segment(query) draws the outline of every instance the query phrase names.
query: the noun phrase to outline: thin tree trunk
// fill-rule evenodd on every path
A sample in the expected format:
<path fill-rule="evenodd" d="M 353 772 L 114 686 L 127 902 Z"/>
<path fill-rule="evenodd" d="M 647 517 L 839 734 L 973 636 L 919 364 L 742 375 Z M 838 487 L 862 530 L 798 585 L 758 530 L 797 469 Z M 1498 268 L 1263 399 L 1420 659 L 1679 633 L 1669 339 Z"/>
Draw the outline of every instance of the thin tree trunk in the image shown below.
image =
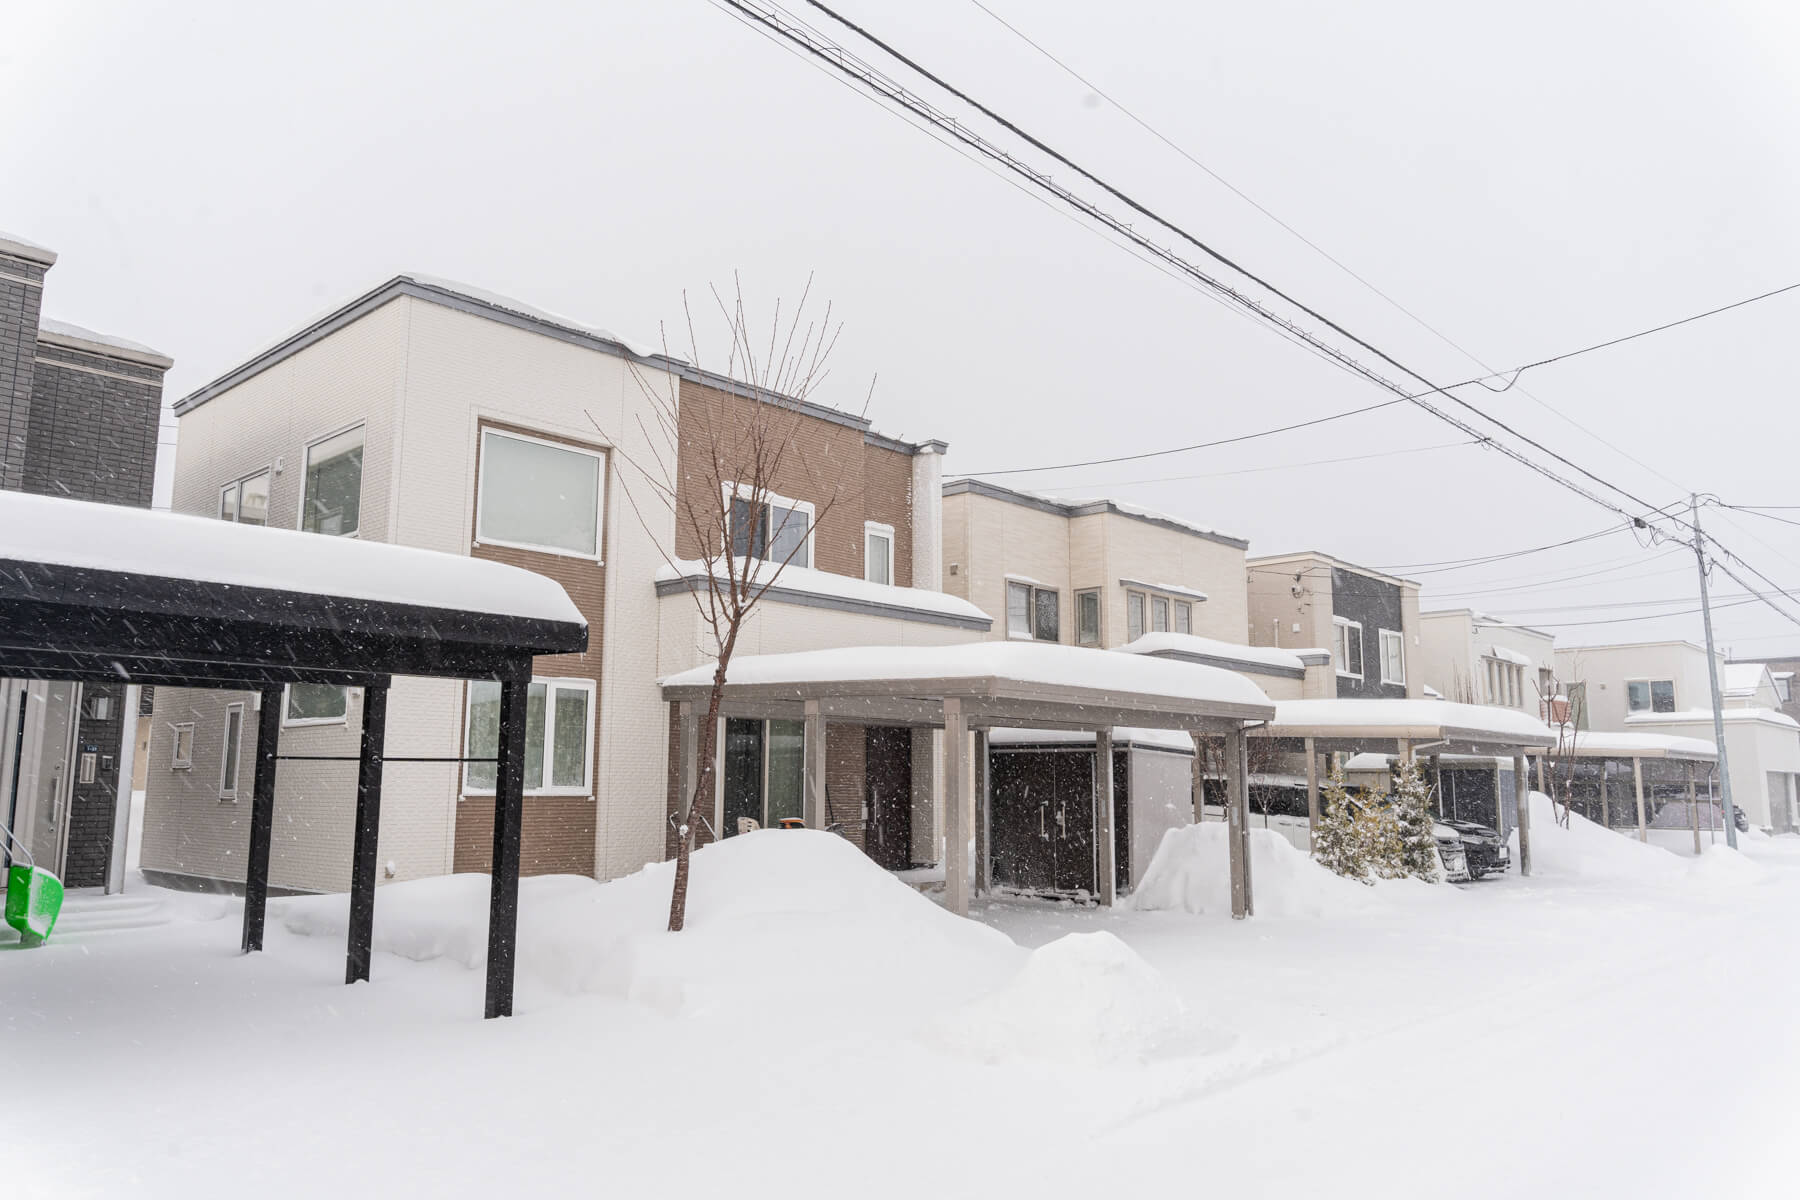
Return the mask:
<path fill-rule="evenodd" d="M 690 874 L 690 860 L 695 831 L 694 817 L 702 797 L 711 797 L 714 791 L 714 772 L 717 726 L 727 668 L 737 632 L 734 622 L 717 663 L 706 714 L 698 740 L 694 791 L 688 798 L 677 832 L 676 863 L 668 927 L 669 932 L 683 931 Z"/>

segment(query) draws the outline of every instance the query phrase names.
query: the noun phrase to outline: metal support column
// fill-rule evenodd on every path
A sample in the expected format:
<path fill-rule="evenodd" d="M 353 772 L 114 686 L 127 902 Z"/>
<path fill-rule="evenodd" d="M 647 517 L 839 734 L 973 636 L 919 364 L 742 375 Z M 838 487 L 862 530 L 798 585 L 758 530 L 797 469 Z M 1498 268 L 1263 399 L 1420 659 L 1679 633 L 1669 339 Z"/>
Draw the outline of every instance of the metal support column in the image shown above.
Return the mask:
<path fill-rule="evenodd" d="M 1307 792 L 1309 824 L 1309 853 L 1315 848 L 1317 832 L 1322 820 L 1319 779 L 1319 764 L 1315 740 L 1309 736 L 1303 741 L 1306 764 Z"/>
<path fill-rule="evenodd" d="M 253 781 L 249 842 L 246 860 L 245 904 L 241 949 L 246 953 L 262 950 L 271 850 L 274 801 L 283 689 L 271 686 L 261 692 Z"/>
<path fill-rule="evenodd" d="M 1117 898 L 1117 861 L 1112 729 L 1108 727 L 1095 730 L 1094 789 L 1094 802 L 1096 881 L 1099 904 L 1108 907 L 1114 906 Z"/>
<path fill-rule="evenodd" d="M 493 832 L 485 1009 L 485 1018 L 513 1015 L 517 915 L 529 669 L 528 663 L 524 673 L 501 682 Z"/>
<path fill-rule="evenodd" d="M 975 862 L 975 895 L 986 896 L 992 888 L 991 871 L 992 850 L 991 831 L 991 756 L 989 729 L 982 728 L 975 731 L 974 791 L 977 807 L 975 826 L 976 855 Z"/>
<path fill-rule="evenodd" d="M 825 819 L 826 808 L 825 799 L 827 783 L 827 724 L 821 712 L 819 700 L 806 700 L 804 704 L 804 743 L 805 771 L 803 817 L 806 826 L 811 829 L 823 829 L 827 823 Z"/>
<path fill-rule="evenodd" d="M 1687 797 L 1695 851 L 1696 857 L 1702 853 L 1702 847 L 1699 828 L 1694 764 L 1690 759 L 1686 765 Z"/>
<path fill-rule="evenodd" d="M 1640 757 L 1633 757 L 1632 761 L 1633 781 L 1639 837 L 1641 842 L 1647 842 L 1647 827 L 1646 810 Z"/>
<path fill-rule="evenodd" d="M 369 980 L 372 937 L 388 687 L 385 683 L 364 688 L 351 874 L 346 984 Z"/>
<path fill-rule="evenodd" d="M 944 719 L 944 778 L 945 830 L 944 859 L 946 887 L 946 908 L 960 916 L 967 916 L 970 902 L 969 857 L 972 829 L 972 800 L 968 778 L 968 725 L 959 698 L 946 698 L 943 703 Z"/>
<path fill-rule="evenodd" d="M 1208 735 L 1197 729 L 1190 732 L 1194 747 L 1190 776 L 1194 824 L 1204 823 L 1206 746 L 1208 745 Z"/>
<path fill-rule="evenodd" d="M 1228 787 L 1228 839 L 1232 913 L 1234 919 L 1242 919 L 1254 914 L 1249 849 L 1247 763 L 1245 757 L 1245 735 L 1240 727 L 1225 736 L 1225 752 Z"/>
<path fill-rule="evenodd" d="M 1521 754 L 1514 756 L 1515 791 L 1520 849 L 1520 877 L 1529 877 L 1531 872 L 1530 827 L 1530 789 L 1525 756 Z"/>
<path fill-rule="evenodd" d="M 1600 796 L 1603 828 L 1611 829 L 1610 818 L 1608 784 L 1609 760 L 1602 758 L 1600 762 Z"/>

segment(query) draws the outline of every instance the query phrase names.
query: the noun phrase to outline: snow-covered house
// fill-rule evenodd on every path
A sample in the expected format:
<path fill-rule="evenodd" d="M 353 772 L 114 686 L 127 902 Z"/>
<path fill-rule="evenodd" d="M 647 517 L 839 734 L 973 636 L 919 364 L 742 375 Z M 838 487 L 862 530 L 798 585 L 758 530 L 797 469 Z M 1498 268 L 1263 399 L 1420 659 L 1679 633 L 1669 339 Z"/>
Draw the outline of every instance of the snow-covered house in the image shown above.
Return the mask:
<path fill-rule="evenodd" d="M 1283 648 L 1324 646 L 1331 650 L 1336 678 L 1334 695 L 1340 698 L 1420 698 L 1424 681 L 1413 661 L 1420 647 L 1419 584 L 1356 565 L 1315 550 L 1254 558 L 1247 560 L 1249 639 L 1253 644 Z M 1445 685 L 1432 679 L 1440 691 Z"/>
<path fill-rule="evenodd" d="M 1414 665 L 1424 681 L 1450 700 L 1507 707 L 1542 716 L 1544 699 L 1550 695 L 1554 673 L 1554 635 L 1467 608 L 1422 611 L 1419 626 L 1420 641 Z"/>
<path fill-rule="evenodd" d="M 1714 732 L 1707 654 L 1704 647 L 1684 640 L 1562 648 L 1557 651 L 1557 677 L 1565 684 L 1578 725 L 1595 730 L 1659 733 L 1713 742 Z M 1800 723 L 1780 711 L 1780 693 L 1766 664 L 1729 664 L 1719 660 L 1726 754 L 1733 799 L 1753 826 L 1785 831 L 1796 827 L 1796 777 L 1800 775 Z"/>
<path fill-rule="evenodd" d="M 139 343 L 44 317 L 42 304 L 47 275 L 59 257 L 52 250 L 0 232 L 0 490 L 147 508 L 152 496 L 164 373 L 173 365 L 170 357 Z M 13 828 L 33 856 L 75 887 L 119 887 L 124 875 L 124 838 L 114 836 L 130 800 L 138 689 L 118 681 L 56 682 L 0 678 L 0 825 Z M 10 852 L 0 844 L 0 861 L 11 861 Z"/>
<path fill-rule="evenodd" d="M 592 631 L 586 652 L 539 658 L 531 690 L 522 869 L 613 878 L 666 856 L 672 785 L 669 714 L 657 680 L 707 660 L 693 596 L 696 549 L 667 506 L 631 489 L 635 463 L 678 463 L 691 448 L 658 417 L 652 397 L 676 393 L 681 408 L 731 420 L 765 402 L 734 381 L 634 347 L 615 334 L 475 289 L 411 274 L 395 278 L 322 316 L 181 400 L 174 506 L 178 511 L 432 549 L 521 566 L 561 583 Z M 861 645 L 933 645 L 980 639 L 992 622 L 974 606 L 937 593 L 941 442 L 907 443 L 878 434 L 863 417 L 781 397 L 806 448 L 771 485 L 785 503 L 783 527 L 803 548 L 742 634 L 742 654 Z M 254 752 L 248 740 L 231 754 L 230 695 L 158 690 L 149 755 L 144 870 L 169 882 L 239 882 L 243 828 L 233 768 Z M 353 778 L 333 757 L 355 754 L 361 699 L 355 688 L 289 687 L 282 710 L 284 748 L 315 760 L 285 762 L 279 777 L 271 886 L 292 891 L 340 890 L 346 885 Z M 388 880 L 487 869 L 492 846 L 492 764 L 415 762 L 388 766 L 379 854 Z M 831 724 L 828 739 L 834 823 L 861 845 L 872 754 L 901 795 L 887 809 L 900 866 L 935 854 L 937 821 L 929 747 L 853 724 Z M 709 825 L 729 835 L 744 815 L 766 824 L 795 805 L 806 736 L 798 721 L 726 720 L 719 791 Z M 396 678 L 387 717 L 390 756 L 455 759 L 492 752 L 497 698 L 486 685 Z"/>

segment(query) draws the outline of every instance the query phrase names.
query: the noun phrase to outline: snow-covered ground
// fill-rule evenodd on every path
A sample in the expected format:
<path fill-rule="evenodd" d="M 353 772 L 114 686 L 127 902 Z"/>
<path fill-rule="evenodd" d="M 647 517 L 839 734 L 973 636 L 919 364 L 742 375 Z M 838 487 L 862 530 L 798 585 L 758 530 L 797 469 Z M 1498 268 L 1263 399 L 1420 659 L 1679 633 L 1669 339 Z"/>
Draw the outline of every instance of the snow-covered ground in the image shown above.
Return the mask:
<path fill-rule="evenodd" d="M 238 900 L 172 896 L 176 922 L 154 929 L 76 935 L 27 953 L 0 949 L 0 1196 L 426 1196 L 615 1194 L 627 1196 L 1508 1196 L 1791 1196 L 1790 1146 L 1800 1107 L 1800 1041 L 1788 1033 L 1800 981 L 1791 914 L 1800 911 L 1800 839 L 1762 839 L 1684 859 L 1595 828 L 1552 829 L 1547 809 L 1534 822 L 1538 876 L 1453 888 L 1410 883 L 1365 887 L 1324 875 L 1272 834 L 1255 842 L 1260 915 L 1243 923 L 1221 916 L 1205 875 L 1223 870 L 1221 837 L 1172 837 L 1141 907 L 1113 911 L 1008 902 L 960 922 L 829 834 L 759 832 L 698 853 L 689 932 L 662 934 L 668 867 L 605 886 L 567 877 L 524 882 L 518 1016 L 480 1021 L 485 879 L 460 877 L 394 885 L 378 893 L 373 984 L 342 986 L 343 897 L 277 901 L 264 954 L 238 955 Z"/>

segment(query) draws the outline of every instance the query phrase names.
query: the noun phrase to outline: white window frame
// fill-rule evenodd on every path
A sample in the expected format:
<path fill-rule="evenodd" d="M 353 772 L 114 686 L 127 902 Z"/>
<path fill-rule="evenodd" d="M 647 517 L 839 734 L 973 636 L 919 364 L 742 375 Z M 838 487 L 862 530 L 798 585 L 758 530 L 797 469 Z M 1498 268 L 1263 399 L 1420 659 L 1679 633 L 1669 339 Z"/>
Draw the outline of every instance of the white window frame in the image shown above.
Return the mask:
<path fill-rule="evenodd" d="M 222 802 L 237 802 L 240 783 L 246 721 L 246 705 L 240 701 L 227 704 L 224 711 L 224 724 L 222 730 L 219 797 Z M 238 721 L 238 737 L 237 760 L 235 764 L 230 762 L 227 752 L 230 742 L 230 724 L 234 711 Z M 228 778 L 228 767 L 236 768 Z"/>
<path fill-rule="evenodd" d="M 597 691 L 596 682 L 593 678 L 533 676 L 528 683 L 545 685 L 545 730 L 541 778 L 547 781 L 543 787 L 525 789 L 525 797 L 592 797 L 594 790 L 595 730 Z M 584 776 L 581 786 L 552 786 L 547 782 L 553 778 L 555 714 L 555 693 L 558 688 L 566 690 L 583 690 L 586 694 L 583 752 Z M 461 782 L 463 795 L 489 797 L 496 795 L 495 789 L 478 787 L 470 783 L 469 770 L 476 764 L 464 762 Z M 469 726 L 472 713 L 472 689 L 465 683 L 462 734 L 463 745 L 467 748 Z"/>
<path fill-rule="evenodd" d="M 1076 645 L 1097 646 L 1103 643 L 1104 612 L 1101 589 L 1095 588 L 1077 589 L 1073 594 L 1073 609 Z M 1092 638 L 1084 638 L 1081 625 L 1081 610 L 1083 599 L 1090 596 L 1094 599 L 1095 625 Z"/>
<path fill-rule="evenodd" d="M 864 521 L 864 580 L 871 582 L 869 575 L 870 551 L 870 537 L 881 537 L 886 539 L 887 586 L 897 586 L 895 571 L 896 548 L 895 531 L 892 525 L 871 521 Z"/>
<path fill-rule="evenodd" d="M 325 536 L 359 538 L 363 476 L 366 472 L 368 443 L 366 420 L 358 420 L 308 440 L 303 446 L 300 481 L 301 495 L 297 506 L 294 529 L 304 531 L 308 502 L 306 477 L 310 469 L 310 452 L 320 444 L 359 429 L 363 431 L 364 469 L 363 474 L 359 474 L 358 528 L 351 532 Z"/>
<path fill-rule="evenodd" d="M 269 464 L 249 472 L 219 487 L 219 519 L 238 524 L 241 511 L 242 492 L 243 484 L 249 480 L 263 476 L 269 476 L 271 488 L 271 501 L 273 489 L 273 465 Z M 228 516 L 224 511 L 226 492 L 235 490 L 234 511 Z M 304 470 L 301 481 L 304 487 Z"/>
<path fill-rule="evenodd" d="M 173 735 L 171 750 L 171 769 L 191 770 L 194 740 L 195 722 L 176 722 L 170 725 Z M 180 753 L 183 733 L 186 733 L 188 753 L 184 758 Z"/>
<path fill-rule="evenodd" d="M 1382 629 L 1377 632 L 1380 649 L 1380 677 L 1383 684 L 1404 685 L 1406 681 L 1404 637 L 1401 631 Z M 1388 672 L 1388 648 L 1391 644 L 1395 648 L 1399 671 L 1397 676 L 1391 678 Z"/>
<path fill-rule="evenodd" d="M 1005 607 L 1007 636 L 1009 640 L 1042 642 L 1046 644 L 1061 644 L 1062 616 L 1060 589 L 1044 586 L 1026 578 L 1006 577 L 1005 582 Z M 1056 597 L 1057 615 L 1057 636 L 1053 639 L 1038 638 L 1037 597 L 1041 594 L 1051 594 Z M 1022 633 L 1013 631 L 1010 622 L 1010 602 L 1011 590 L 1015 587 L 1025 588 L 1027 595 L 1026 618 L 1027 629 Z"/>
<path fill-rule="evenodd" d="M 761 502 L 767 506 L 779 506 L 807 513 L 808 529 L 806 541 L 807 561 L 805 568 L 816 569 L 817 559 L 815 541 L 817 529 L 815 508 L 812 503 L 787 497 L 765 488 Z M 755 489 L 750 485 L 727 482 L 724 486 L 724 523 L 723 534 L 727 548 L 731 543 L 731 502 L 736 499 L 751 500 Z M 772 519 L 768 537 L 772 543 L 776 531 Z M 758 558 L 759 561 L 776 562 L 771 558 Z"/>
<path fill-rule="evenodd" d="M 1343 629 L 1342 646 L 1333 645 L 1337 676 L 1363 680 L 1366 674 L 1366 647 L 1362 623 L 1339 617 L 1334 617 L 1334 643 L 1340 640 L 1336 632 Z M 1354 672 L 1348 669 L 1349 632 L 1353 628 L 1357 641 L 1358 659 L 1362 669 Z"/>
<path fill-rule="evenodd" d="M 1153 594 L 1150 598 L 1150 632 L 1171 632 L 1173 623 L 1173 608 L 1171 599 L 1166 596 Z M 1160 606 L 1162 628 L 1157 627 L 1157 615 Z"/>
<path fill-rule="evenodd" d="M 283 728 L 292 728 L 316 726 L 346 725 L 349 719 L 350 701 L 348 685 L 319 685 L 322 686 L 340 686 L 345 694 L 345 711 L 343 716 L 337 717 L 290 718 L 289 713 L 289 696 L 292 685 L 283 685 L 281 704 L 281 724 Z"/>
<path fill-rule="evenodd" d="M 1655 692 L 1654 685 L 1658 683 L 1667 683 L 1670 689 L 1671 699 L 1671 711 L 1680 711 L 1674 679 L 1663 677 L 1632 677 L 1625 680 L 1627 711 L 1628 715 L 1640 712 L 1655 714 Z M 1647 695 L 1648 707 L 1641 709 L 1630 708 L 1630 687 L 1631 683 L 1644 683 L 1648 690 Z"/>
<path fill-rule="evenodd" d="M 1193 603 L 1189 601 L 1176 600 L 1173 606 L 1172 632 L 1185 635 L 1193 635 Z"/>
<path fill-rule="evenodd" d="M 1132 589 L 1126 589 L 1126 616 L 1128 643 L 1150 632 L 1150 609 L 1148 593 Z M 1131 636 L 1130 627 L 1133 601 L 1140 605 L 1139 629 L 1135 637 Z"/>
<path fill-rule="evenodd" d="M 475 545 L 511 548 L 599 563 L 603 563 L 605 534 L 604 526 L 607 461 L 604 451 L 594 448 L 482 425 L 479 431 Z M 486 470 L 488 463 L 486 446 L 488 437 L 501 437 L 587 456 L 596 460 L 597 472 L 595 525 L 595 550 L 590 553 L 542 544 L 487 537 L 482 528 L 482 500 L 487 494 Z"/>

